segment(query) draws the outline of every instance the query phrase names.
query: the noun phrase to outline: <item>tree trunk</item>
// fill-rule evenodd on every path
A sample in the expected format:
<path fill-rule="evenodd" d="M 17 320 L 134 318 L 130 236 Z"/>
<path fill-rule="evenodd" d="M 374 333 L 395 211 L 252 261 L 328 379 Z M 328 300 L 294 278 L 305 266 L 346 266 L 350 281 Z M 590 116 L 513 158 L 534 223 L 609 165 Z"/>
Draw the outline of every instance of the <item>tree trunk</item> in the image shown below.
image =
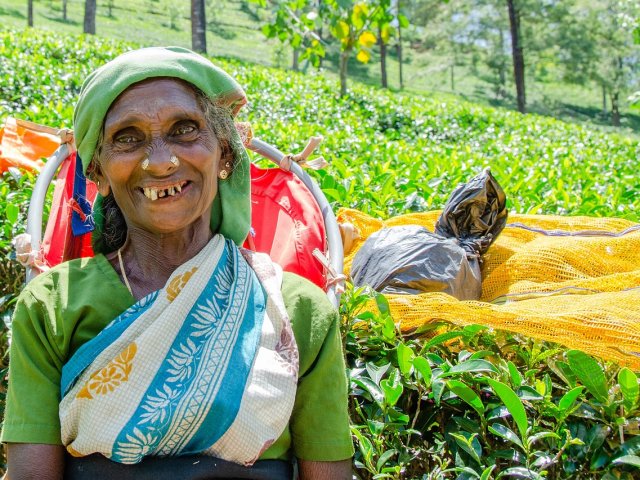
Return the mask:
<path fill-rule="evenodd" d="M 33 19 L 33 0 L 28 0 L 28 25 L 29 27 L 33 27 L 34 24 Z"/>
<path fill-rule="evenodd" d="M 402 48 L 402 41 L 401 28 L 398 24 L 398 41 L 396 47 L 397 55 L 398 59 L 399 75 L 399 89 L 403 89 L 403 71 Z"/>
<path fill-rule="evenodd" d="M 496 98 L 501 99 L 506 98 L 506 61 L 503 61 L 503 57 L 501 55 L 500 59 L 498 73 L 498 80 L 499 84 L 496 90 Z M 504 52 L 504 32 L 502 28 L 499 28 L 499 38 L 500 52 Z"/>
<path fill-rule="evenodd" d="M 341 51 L 340 58 L 340 96 L 342 97 L 346 96 L 347 92 L 347 70 L 349 54 L 349 50 Z"/>
<path fill-rule="evenodd" d="M 516 86 L 518 110 L 524 114 L 526 110 L 525 79 L 524 75 L 525 69 L 523 50 L 521 43 L 520 32 L 520 12 L 515 4 L 516 0 L 507 0 L 509 15 L 512 49 L 514 76 Z"/>
<path fill-rule="evenodd" d="M 606 116 L 607 112 L 607 97 L 606 86 L 603 82 L 601 86 L 602 88 L 602 112 L 603 116 Z"/>
<path fill-rule="evenodd" d="M 454 91 L 455 91 L 455 74 L 454 70 L 455 68 L 455 62 L 452 62 L 450 66 L 450 78 L 451 90 Z"/>
<path fill-rule="evenodd" d="M 317 29 L 316 33 L 318 37 L 319 41 L 322 41 L 323 34 L 323 30 L 322 23 L 319 23 L 318 29 Z M 322 0 L 317 0 L 316 9 L 317 7 L 317 12 L 321 12 L 322 6 Z M 323 63 L 324 58 L 320 56 L 318 63 L 318 69 L 322 69 Z"/>
<path fill-rule="evenodd" d="M 297 71 L 299 71 L 299 53 L 300 53 L 298 49 L 294 48 L 293 50 L 292 69 L 292 70 Z"/>
<path fill-rule="evenodd" d="M 206 45 L 206 28 L 205 5 L 205 0 L 191 0 L 191 12 L 192 34 L 192 49 L 197 52 L 206 53 L 207 50 Z"/>
<path fill-rule="evenodd" d="M 85 3 L 84 28 L 84 33 L 89 34 L 96 34 L 96 0 L 86 0 Z"/>
<path fill-rule="evenodd" d="M 107 3 L 108 9 L 108 16 L 109 18 L 113 18 L 113 14 L 112 11 L 114 4 L 114 0 L 108 0 L 108 5 Z"/>
<path fill-rule="evenodd" d="M 611 102 L 611 113 L 612 125 L 615 127 L 619 127 L 621 124 L 621 118 L 619 108 L 619 91 L 615 91 L 610 94 Z"/>
<path fill-rule="evenodd" d="M 66 21 L 68 20 L 67 15 L 67 0 L 63 0 L 62 4 L 62 8 L 63 20 Z"/>
<path fill-rule="evenodd" d="M 383 88 L 388 88 L 387 73 L 386 61 L 387 51 L 387 44 L 383 41 L 381 29 L 379 27 L 379 36 L 380 56 L 381 78 L 381 83 Z"/>

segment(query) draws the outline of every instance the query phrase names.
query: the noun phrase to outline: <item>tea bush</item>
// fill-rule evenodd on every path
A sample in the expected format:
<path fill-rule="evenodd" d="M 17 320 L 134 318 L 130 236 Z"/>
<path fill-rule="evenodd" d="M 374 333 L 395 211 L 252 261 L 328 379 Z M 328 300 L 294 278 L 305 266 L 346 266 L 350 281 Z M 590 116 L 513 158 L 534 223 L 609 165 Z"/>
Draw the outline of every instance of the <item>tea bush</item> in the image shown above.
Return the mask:
<path fill-rule="evenodd" d="M 454 330 L 450 325 L 429 324 L 413 337 L 401 336 L 383 295 L 350 289 L 343 299 L 342 310 L 347 356 L 350 362 L 352 429 L 358 448 L 355 459 L 360 479 L 390 478 L 482 480 L 506 477 L 529 478 L 636 479 L 640 463 L 640 413 L 637 375 L 630 370 L 611 364 L 602 364 L 582 352 L 475 325 Z M 380 311 L 376 313 L 361 308 L 374 296 Z M 433 334 L 427 341 L 421 339 L 429 331 Z"/>
<path fill-rule="evenodd" d="M 349 290 L 342 303 L 343 330 L 351 378 L 352 429 L 357 449 L 355 464 L 359 478 L 473 479 L 522 478 L 632 478 L 640 465 L 638 382 L 635 372 L 597 361 L 577 351 L 477 326 L 456 329 L 447 325 L 430 325 L 414 337 L 401 337 L 382 296 L 377 296 L 380 312 L 362 309 L 373 294 L 360 290 Z M 355 84 L 345 99 L 337 96 L 337 81 L 321 73 L 305 75 L 220 59 L 213 60 L 243 84 L 250 100 L 239 119 L 252 122 L 256 136 L 295 153 L 303 148 L 310 136 L 323 135 L 322 153 L 330 162 L 328 169 L 313 173 L 333 205 L 356 208 L 381 217 L 442 207 L 455 185 L 488 166 L 507 192 L 510 209 L 517 212 L 628 217 L 639 220 L 640 190 L 636 172 L 640 149 L 638 140 L 541 117 L 485 107 L 450 99 L 392 93 Z M 57 127 L 71 126 L 74 100 L 85 77 L 105 61 L 136 45 L 93 37 L 62 35 L 33 31 L 0 30 L 0 122 L 7 114 Z M 33 178 L 5 173 L 0 190 L 0 214 L 6 215 L 0 233 L 1 314 L 7 319 L 21 281 L 19 270 L 9 264 L 10 240 L 22 227 Z M 0 344 L 6 349 L 6 330 Z"/>

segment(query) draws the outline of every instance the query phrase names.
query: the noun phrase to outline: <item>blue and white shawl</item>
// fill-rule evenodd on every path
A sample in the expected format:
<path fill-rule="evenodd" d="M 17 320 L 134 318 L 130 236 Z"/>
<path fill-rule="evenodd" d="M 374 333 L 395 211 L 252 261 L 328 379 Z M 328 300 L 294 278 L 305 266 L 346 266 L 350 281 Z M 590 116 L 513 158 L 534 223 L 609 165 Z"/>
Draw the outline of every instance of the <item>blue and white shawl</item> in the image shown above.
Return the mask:
<path fill-rule="evenodd" d="M 210 455 L 244 465 L 251 465 L 277 439 L 287 426 L 295 398 L 298 372 L 298 351 L 281 295 L 282 271 L 264 255 L 241 251 L 231 242 L 217 234 L 201 252 L 174 272 L 164 287 L 142 299 L 119 316 L 96 337 L 82 346 L 63 368 L 60 410 L 62 441 L 71 455 L 82 456 L 99 453 L 117 462 L 133 465 L 149 455 L 162 456 L 196 454 Z"/>

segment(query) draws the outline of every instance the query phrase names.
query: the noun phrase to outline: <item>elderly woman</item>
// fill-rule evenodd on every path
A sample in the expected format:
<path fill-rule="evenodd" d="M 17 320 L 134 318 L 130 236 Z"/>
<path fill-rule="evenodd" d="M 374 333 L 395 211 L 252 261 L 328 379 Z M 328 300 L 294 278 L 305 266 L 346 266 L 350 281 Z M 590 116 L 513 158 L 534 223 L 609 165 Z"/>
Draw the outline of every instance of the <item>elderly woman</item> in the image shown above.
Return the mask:
<path fill-rule="evenodd" d="M 24 290 L 15 308 L 6 412 L 1 441 L 7 442 L 9 479 L 107 478 L 292 478 L 292 460 L 296 458 L 300 479 L 348 479 L 350 474 L 351 443 L 347 410 L 347 388 L 336 314 L 321 291 L 300 277 L 285 273 L 265 256 L 239 249 L 250 228 L 249 161 L 231 119 L 245 101 L 244 92 L 231 77 L 200 56 L 182 48 L 150 48 L 126 53 L 94 72 L 84 84 L 74 116 L 75 139 L 84 169 L 98 184 L 99 196 L 94 206 L 94 257 L 66 262 L 37 277 Z"/>

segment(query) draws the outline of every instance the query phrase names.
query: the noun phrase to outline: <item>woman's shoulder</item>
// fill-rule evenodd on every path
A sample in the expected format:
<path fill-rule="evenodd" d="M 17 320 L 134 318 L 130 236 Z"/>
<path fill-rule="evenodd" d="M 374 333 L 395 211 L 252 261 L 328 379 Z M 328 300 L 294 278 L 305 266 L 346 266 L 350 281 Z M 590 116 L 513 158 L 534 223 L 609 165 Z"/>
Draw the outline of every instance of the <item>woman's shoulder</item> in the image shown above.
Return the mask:
<path fill-rule="evenodd" d="M 66 290 L 78 288 L 89 288 L 100 279 L 109 278 L 108 263 L 105 257 L 101 255 L 96 256 L 74 259 L 59 264 L 46 271 L 41 273 L 28 283 L 23 290 L 23 295 L 32 295 L 38 298 L 45 297 L 54 292 L 62 289 Z"/>

